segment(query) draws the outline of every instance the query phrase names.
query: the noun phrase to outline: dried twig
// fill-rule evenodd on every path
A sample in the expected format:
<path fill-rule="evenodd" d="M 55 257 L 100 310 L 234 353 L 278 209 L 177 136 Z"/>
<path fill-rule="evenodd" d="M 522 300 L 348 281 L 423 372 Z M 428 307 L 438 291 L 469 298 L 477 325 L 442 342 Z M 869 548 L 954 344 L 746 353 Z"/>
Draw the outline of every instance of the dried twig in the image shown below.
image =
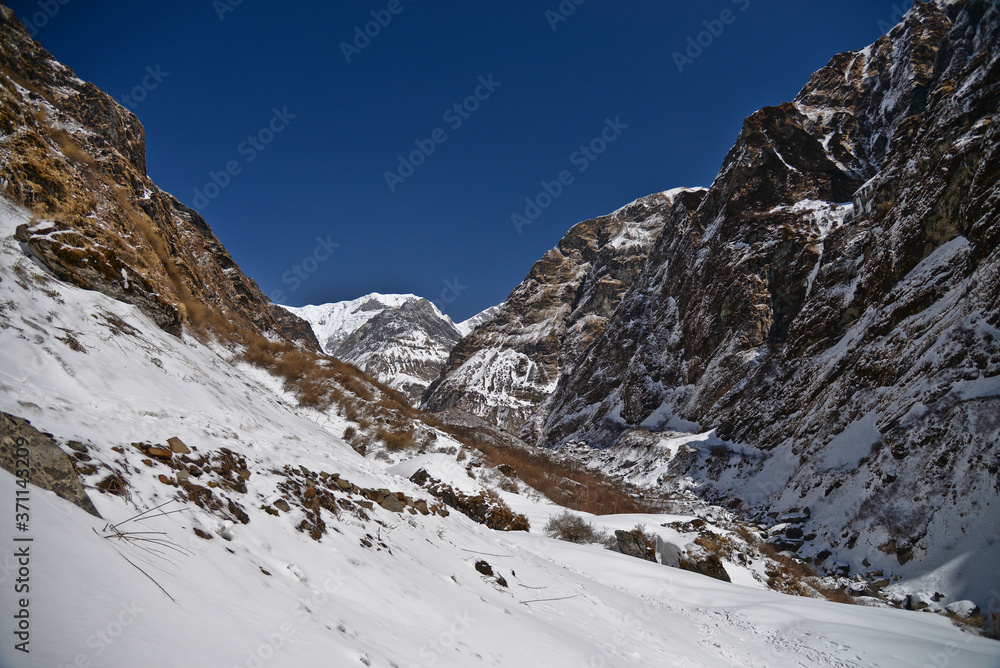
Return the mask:
<path fill-rule="evenodd" d="M 558 601 L 570 599 L 580 596 L 578 595 L 572 595 L 564 597 L 543 599 L 536 599 L 524 601 L 519 602 L 523 604 L 528 604 L 536 602 Z"/>

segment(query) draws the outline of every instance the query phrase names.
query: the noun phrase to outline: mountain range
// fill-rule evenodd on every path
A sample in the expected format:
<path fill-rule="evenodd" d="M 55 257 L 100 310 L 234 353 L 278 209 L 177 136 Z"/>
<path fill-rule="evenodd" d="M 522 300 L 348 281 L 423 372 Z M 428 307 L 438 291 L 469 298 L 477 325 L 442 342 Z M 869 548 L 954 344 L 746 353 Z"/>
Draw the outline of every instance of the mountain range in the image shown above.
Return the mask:
<path fill-rule="evenodd" d="M 987 0 L 916 1 L 897 26 L 866 49 L 835 55 L 793 98 L 747 117 L 713 184 L 654 193 L 572 227 L 500 304 L 457 324 L 425 298 L 374 293 L 351 301 L 302 308 L 273 305 L 233 259 L 201 215 L 159 188 L 147 174 L 144 130 L 137 117 L 47 53 L 9 9 L 0 4 L 0 489 L 12 509 L 2 534 L 15 546 L 0 568 L 3 614 L 14 621 L 0 652 L 24 665 L 178 666 L 647 665 L 994 666 L 999 655 L 1000 611 L 1000 290 L 1000 129 L 1000 7 Z"/>

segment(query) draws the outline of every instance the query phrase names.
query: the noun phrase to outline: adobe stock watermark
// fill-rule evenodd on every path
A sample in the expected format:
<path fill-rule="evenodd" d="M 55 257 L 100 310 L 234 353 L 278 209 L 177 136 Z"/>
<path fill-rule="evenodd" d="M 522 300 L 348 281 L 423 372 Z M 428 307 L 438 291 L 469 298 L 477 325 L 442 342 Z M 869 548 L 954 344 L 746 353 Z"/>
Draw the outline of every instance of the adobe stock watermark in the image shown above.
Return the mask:
<path fill-rule="evenodd" d="M 428 158 L 436 152 L 438 146 L 446 142 L 449 136 L 443 127 L 437 127 L 424 139 L 415 139 L 413 144 L 417 147 L 406 155 L 399 154 L 397 167 L 394 171 L 385 170 L 384 177 L 391 192 L 395 192 L 396 188 L 414 174 L 417 168 L 424 164 Z M 503 83 L 494 80 L 494 75 L 490 74 L 486 77 L 478 76 L 478 84 L 470 95 L 445 110 L 442 115 L 442 119 L 453 131 L 457 131 L 472 114 L 480 108 L 481 103 L 489 99 Z"/>
<path fill-rule="evenodd" d="M 674 62 L 678 69 L 679 73 L 683 73 L 685 67 L 691 64 L 704 53 L 706 49 L 710 48 L 723 33 L 728 25 L 732 25 L 736 20 L 739 14 L 728 8 L 721 11 L 718 18 L 701 22 L 706 29 L 693 36 L 687 36 L 687 45 L 683 53 L 675 51 L 672 55 Z M 739 8 L 740 12 L 745 12 L 751 4 L 751 0 L 731 0 L 731 2 Z"/>
<path fill-rule="evenodd" d="M 145 69 L 146 74 L 141 80 L 140 84 L 136 86 L 127 94 L 122 94 L 119 98 L 119 103 L 133 111 L 141 103 L 147 99 L 149 93 L 156 89 L 169 75 L 169 72 L 163 72 L 160 65 L 158 64 L 154 67 L 149 65 Z"/>
<path fill-rule="evenodd" d="M 461 284 L 457 276 L 452 280 L 445 279 L 443 282 L 444 288 L 442 289 L 438 298 L 431 300 L 435 307 L 444 314 L 444 307 L 453 303 L 460 297 L 462 293 L 468 289 L 468 286 Z"/>
<path fill-rule="evenodd" d="M 651 599 L 642 596 L 642 603 L 637 609 L 626 614 L 624 618 L 615 624 L 613 633 L 600 639 L 599 649 L 592 655 L 586 665 L 595 668 L 613 667 L 619 664 L 622 654 L 634 648 L 636 634 L 642 633 L 644 626 L 664 617 L 664 610 L 652 600 L 672 600 L 676 595 L 675 586 L 661 581 Z M 672 653 L 668 652 L 660 659 L 670 661 L 672 665 L 680 665 L 682 659 Z"/>
<path fill-rule="evenodd" d="M 946 668 L 951 665 L 953 659 L 961 655 L 976 636 L 970 633 L 963 634 L 962 647 L 957 641 L 948 641 L 941 650 L 927 654 L 927 660 L 921 668 Z M 983 612 L 987 620 L 997 620 L 1000 613 L 1000 591 L 992 587 L 990 592 L 991 598 Z M 1000 629 L 994 628 L 994 633 Z"/>
<path fill-rule="evenodd" d="M 402 13 L 405 8 L 401 0 L 390 0 L 384 9 L 370 10 L 373 20 L 354 27 L 352 42 L 342 41 L 339 46 L 347 62 L 351 63 L 352 57 L 358 55 L 371 44 L 372 40 L 378 37 L 382 32 L 392 21 L 394 17 Z"/>
<path fill-rule="evenodd" d="M 281 282 L 292 292 L 296 291 L 319 269 L 320 265 L 329 260 L 341 244 L 332 242 L 331 235 L 316 238 L 316 247 L 298 263 L 294 264 L 281 275 Z M 271 301 L 278 304 L 283 303 L 288 294 L 279 289 L 271 292 L 268 296 Z"/>
<path fill-rule="evenodd" d="M 25 16 L 19 17 L 22 22 L 28 30 L 30 36 L 34 38 L 40 29 L 45 27 L 60 11 L 62 6 L 69 4 L 70 0 L 42 0 L 37 4 L 38 10 L 34 12 L 29 16 Z"/>
<path fill-rule="evenodd" d="M 212 6 L 221 22 L 225 20 L 226 14 L 233 12 L 235 8 L 242 4 L 243 0 L 213 0 Z"/>
<path fill-rule="evenodd" d="M 289 618 L 281 623 L 271 632 L 264 635 L 260 644 L 247 650 L 246 655 L 246 661 L 232 668 L 262 668 L 287 643 L 295 643 L 294 637 L 298 632 L 297 625 L 307 620 L 310 614 L 326 604 L 328 600 L 340 590 L 346 580 L 339 568 L 336 573 L 326 578 L 320 589 L 314 590 L 308 599 L 301 599 L 295 603 L 289 612 Z"/>
<path fill-rule="evenodd" d="M 272 108 L 272 117 L 267 124 L 255 133 L 247 136 L 236 148 L 237 154 L 243 157 L 243 162 L 237 159 L 229 160 L 219 172 L 210 171 L 207 175 L 209 179 L 203 187 L 194 189 L 194 198 L 192 202 L 195 209 L 200 212 L 207 208 L 211 202 L 232 182 L 233 177 L 238 176 L 243 170 L 244 165 L 253 162 L 256 158 L 297 116 L 289 113 L 286 106 L 281 109 Z"/>
<path fill-rule="evenodd" d="M 586 2 L 586 0 L 562 0 L 555 10 L 547 10 L 545 16 L 552 30 L 556 31 L 560 23 L 566 22 L 571 15 L 574 14 L 577 8 Z"/>
<path fill-rule="evenodd" d="M 146 610 L 137 606 L 134 600 L 127 604 L 122 602 L 117 616 L 101 628 L 92 633 L 85 641 L 88 651 L 77 653 L 74 657 L 72 662 L 58 668 L 88 668 L 105 664 L 95 659 L 104 654 L 108 647 L 114 644 L 139 617 Z"/>
<path fill-rule="evenodd" d="M 526 205 L 524 211 L 512 213 L 510 219 L 518 234 L 522 234 L 524 227 L 530 225 L 539 218 L 544 210 L 548 208 L 564 193 L 566 188 L 574 183 L 575 179 L 572 170 L 566 169 L 559 172 L 553 181 L 541 181 L 541 190 L 533 197 L 526 197 L 524 201 Z M 583 173 L 605 152 L 610 144 L 616 141 L 629 126 L 621 122 L 619 116 L 614 119 L 606 118 L 604 127 L 596 137 L 586 144 L 582 145 L 569 156 L 569 161 L 578 173 Z"/>
<path fill-rule="evenodd" d="M 440 657 L 439 653 L 446 653 L 454 647 L 458 639 L 469 631 L 476 621 L 466 610 L 461 613 L 454 613 L 453 620 L 446 629 L 427 642 L 418 650 L 417 655 L 422 661 L 421 663 L 411 663 L 408 668 L 419 668 L 434 665 Z"/>
<path fill-rule="evenodd" d="M 893 11 L 888 21 L 881 19 L 877 22 L 877 27 L 881 34 L 886 34 L 892 30 L 902 19 L 909 9 L 898 5 L 894 3 L 892 6 Z"/>

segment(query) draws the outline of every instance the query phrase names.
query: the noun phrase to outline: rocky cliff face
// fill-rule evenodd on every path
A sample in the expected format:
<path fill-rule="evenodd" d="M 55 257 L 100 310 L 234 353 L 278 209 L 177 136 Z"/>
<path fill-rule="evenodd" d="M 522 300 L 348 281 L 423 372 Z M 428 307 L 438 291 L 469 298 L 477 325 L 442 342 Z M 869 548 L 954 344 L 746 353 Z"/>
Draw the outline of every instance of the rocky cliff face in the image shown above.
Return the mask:
<path fill-rule="evenodd" d="M 138 306 L 162 329 L 179 335 L 185 323 L 211 328 L 227 322 L 236 327 L 291 338 L 315 350 L 316 341 L 295 317 L 276 319 L 259 287 L 241 271 L 201 217 L 155 185 L 146 174 L 144 132 L 137 118 L 92 84 L 82 81 L 33 41 L 10 9 L 0 7 L 0 176 L 0 187 L 8 197 L 32 210 L 35 218 L 16 232 L 28 251 L 61 279 Z"/>
<path fill-rule="evenodd" d="M 655 237 L 675 209 L 680 217 L 700 199 L 703 191 L 683 189 L 644 197 L 618 211 L 574 226 L 558 244 L 533 266 L 529 274 L 493 316 L 455 346 L 441 375 L 430 387 L 424 397 L 425 407 L 431 410 L 458 408 L 487 419 L 513 433 L 523 430 L 532 435 L 539 425 L 531 419 L 538 407 L 553 390 L 561 374 L 572 368 L 588 345 L 600 333 L 626 290 L 642 269 Z"/>
<path fill-rule="evenodd" d="M 643 272 L 633 282 L 598 337 L 553 390 L 539 442 L 550 446 L 570 442 L 622 448 L 639 433 L 698 428 L 716 432 L 704 445 L 665 452 L 676 460 L 664 479 L 683 474 L 701 482 L 708 493 L 773 510 L 809 507 L 812 532 L 790 544 L 802 553 L 860 567 L 872 564 L 889 571 L 929 572 L 947 565 L 953 542 L 994 555 L 1000 482 L 1000 290 L 1000 187 L 1000 12 L 994 2 L 917 2 L 899 26 L 865 50 L 838 55 L 812 77 L 793 102 L 763 109 L 747 119 L 715 182 L 693 211 L 670 211 Z M 970 535 L 990 537 L 974 547 Z"/>

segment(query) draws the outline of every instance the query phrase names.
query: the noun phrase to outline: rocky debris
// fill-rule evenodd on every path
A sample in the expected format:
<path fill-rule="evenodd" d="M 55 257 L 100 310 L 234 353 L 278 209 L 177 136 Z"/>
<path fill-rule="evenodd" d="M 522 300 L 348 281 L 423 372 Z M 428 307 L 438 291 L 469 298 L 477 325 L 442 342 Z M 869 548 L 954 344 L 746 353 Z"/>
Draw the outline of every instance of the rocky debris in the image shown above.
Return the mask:
<path fill-rule="evenodd" d="M 489 489 L 484 489 L 477 494 L 470 496 L 432 477 L 425 469 L 421 468 L 410 477 L 411 481 L 425 489 L 447 505 L 459 511 L 471 519 L 492 529 L 504 531 L 528 531 L 530 527 L 528 519 L 522 514 L 513 512 L 498 494 Z"/>
<path fill-rule="evenodd" d="M 656 562 L 655 549 L 655 545 L 645 533 L 637 529 L 629 531 L 621 530 L 615 530 L 615 535 L 617 550 L 625 555 L 649 561 Z"/>
<path fill-rule="evenodd" d="M 454 347 L 439 378 L 432 383 L 423 397 L 426 409 L 437 411 L 454 407 L 479 416 L 514 434 L 526 427 L 530 433 L 538 428 L 528 422 L 554 387 L 559 375 L 574 365 L 589 343 L 599 334 L 627 288 L 642 269 L 649 248 L 667 217 L 672 201 L 668 195 L 657 194 L 638 200 L 614 213 L 577 224 L 534 267 L 493 316 L 481 324 Z"/>
<path fill-rule="evenodd" d="M 394 513 L 408 512 L 412 514 L 449 516 L 449 512 L 439 504 L 428 504 L 426 500 L 412 498 L 401 492 L 395 492 L 384 488 L 376 489 L 360 487 L 341 477 L 339 473 L 315 472 L 303 466 L 293 467 L 286 465 L 281 471 L 274 471 L 285 478 L 278 486 L 283 496 L 270 505 L 277 509 L 272 514 L 277 515 L 277 510 L 286 513 L 293 512 L 293 505 L 306 512 L 306 518 L 296 527 L 318 541 L 328 531 L 321 510 L 326 510 L 336 518 L 345 510 L 353 513 L 366 522 L 369 518 L 365 511 L 374 510 L 375 505 Z"/>
<path fill-rule="evenodd" d="M 25 479 L 36 487 L 54 492 L 58 496 L 71 502 L 95 517 L 100 516 L 81 483 L 74 460 L 56 444 L 51 435 L 38 431 L 26 420 L 0 411 L 0 467 L 17 477 Z M 81 450 L 82 444 L 72 448 L 80 455 L 86 456 Z M 27 457 L 17 453 L 20 448 L 27 448 Z"/>
<path fill-rule="evenodd" d="M 491 565 L 484 560 L 478 560 L 474 566 L 476 571 L 499 586 L 506 588 L 508 587 L 508 583 L 504 577 L 498 573 L 495 574 Z"/>

